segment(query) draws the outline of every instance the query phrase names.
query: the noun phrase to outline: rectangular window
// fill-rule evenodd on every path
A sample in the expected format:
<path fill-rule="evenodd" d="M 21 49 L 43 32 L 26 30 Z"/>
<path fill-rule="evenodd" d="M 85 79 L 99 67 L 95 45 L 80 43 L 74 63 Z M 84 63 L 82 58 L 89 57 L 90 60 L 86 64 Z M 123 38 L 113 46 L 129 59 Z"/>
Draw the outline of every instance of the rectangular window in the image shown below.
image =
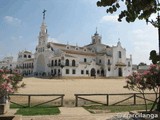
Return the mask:
<path fill-rule="evenodd" d="M 53 70 L 51 70 L 51 74 L 53 74 Z"/>
<path fill-rule="evenodd" d="M 69 69 L 66 69 L 66 74 L 69 74 Z"/>
<path fill-rule="evenodd" d="M 54 74 L 56 74 L 56 69 L 54 69 Z"/>
<path fill-rule="evenodd" d="M 72 74 L 76 74 L 76 70 L 74 68 L 72 71 Z"/>
<path fill-rule="evenodd" d="M 87 62 L 87 60 L 88 59 L 84 58 L 84 62 Z"/>
<path fill-rule="evenodd" d="M 60 69 L 58 69 L 58 75 L 60 75 Z"/>
<path fill-rule="evenodd" d="M 86 70 L 86 74 L 89 74 L 89 72 L 90 71 Z"/>
<path fill-rule="evenodd" d="M 81 74 L 84 74 L 84 70 L 81 70 Z"/>

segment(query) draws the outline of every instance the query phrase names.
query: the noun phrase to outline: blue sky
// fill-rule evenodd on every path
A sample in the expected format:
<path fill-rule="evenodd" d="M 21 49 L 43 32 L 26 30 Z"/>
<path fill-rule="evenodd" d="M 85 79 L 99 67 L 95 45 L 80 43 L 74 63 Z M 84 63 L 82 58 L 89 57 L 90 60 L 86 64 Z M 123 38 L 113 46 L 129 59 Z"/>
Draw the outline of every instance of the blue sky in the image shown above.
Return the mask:
<path fill-rule="evenodd" d="M 141 62 L 150 63 L 149 58 L 149 54 L 151 50 L 158 50 L 158 33 L 157 29 L 150 24 L 146 25 L 145 21 L 137 21 L 133 23 L 128 23 L 124 20 L 121 22 L 117 22 L 117 18 L 118 14 L 106 14 L 106 8 L 96 6 L 96 2 L 99 0 L 0 0 L 0 59 L 4 58 L 3 57 L 12 55 L 16 58 L 18 52 L 26 49 L 30 51 L 35 52 L 35 48 L 38 43 L 38 35 L 40 30 L 40 26 L 42 22 L 42 13 L 45 8 L 47 10 L 46 15 L 46 22 L 48 30 L 49 37 L 49 41 L 57 42 L 66 44 L 68 42 L 69 44 L 81 46 L 91 43 L 91 37 L 95 32 L 98 26 L 98 32 L 102 37 L 102 43 L 107 44 L 111 46 L 116 45 L 119 38 L 122 45 L 127 51 L 128 58 L 131 53 L 132 55 L 134 64 L 138 64 Z"/>

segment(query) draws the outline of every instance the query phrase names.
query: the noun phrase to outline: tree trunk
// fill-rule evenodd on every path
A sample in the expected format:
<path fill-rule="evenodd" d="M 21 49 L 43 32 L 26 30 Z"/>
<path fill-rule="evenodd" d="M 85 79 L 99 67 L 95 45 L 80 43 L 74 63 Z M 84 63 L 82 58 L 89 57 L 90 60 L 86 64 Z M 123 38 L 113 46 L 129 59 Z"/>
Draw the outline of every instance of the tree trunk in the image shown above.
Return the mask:
<path fill-rule="evenodd" d="M 9 105 L 10 106 L 8 101 L 8 97 L 7 96 L 4 96 L 0 97 L 0 115 L 7 113 L 9 109 Z"/>
<path fill-rule="evenodd" d="M 159 99 L 157 93 L 158 93 L 158 89 L 157 92 L 154 88 L 155 98 L 155 100 L 150 110 L 150 112 L 152 112 L 156 105 L 158 100 Z"/>
<path fill-rule="evenodd" d="M 142 94 L 144 99 L 145 107 L 146 112 L 147 112 L 147 108 L 148 110 L 147 105 L 146 98 L 143 90 Z"/>

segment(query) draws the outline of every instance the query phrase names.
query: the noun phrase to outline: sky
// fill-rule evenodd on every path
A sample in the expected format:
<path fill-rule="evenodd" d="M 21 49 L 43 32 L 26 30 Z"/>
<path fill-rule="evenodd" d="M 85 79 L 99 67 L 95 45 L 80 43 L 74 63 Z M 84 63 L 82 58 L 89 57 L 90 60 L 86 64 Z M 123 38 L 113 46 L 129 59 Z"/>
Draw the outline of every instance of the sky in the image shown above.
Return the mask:
<path fill-rule="evenodd" d="M 49 36 L 48 40 L 54 42 L 65 44 L 69 44 L 74 45 L 83 46 L 91 43 L 91 37 L 96 31 L 96 26 L 98 32 L 102 37 L 102 43 L 108 45 L 113 46 L 117 45 L 117 42 L 120 41 L 123 48 L 125 48 L 127 53 L 127 58 L 132 54 L 133 64 L 138 64 L 142 62 L 149 64 L 152 62 L 149 59 L 149 54 L 151 50 L 158 50 L 158 30 L 150 24 L 147 25 L 145 21 L 141 21 L 137 20 L 133 23 L 127 23 L 124 19 L 121 23 L 117 21 L 118 13 L 110 14 L 106 13 L 106 7 L 97 7 L 95 3 L 99 0 L 0 0 L 0 60 L 7 56 L 13 56 L 16 60 L 18 52 L 24 50 L 35 52 L 36 45 L 38 44 L 38 36 L 40 29 L 43 14 L 42 13 L 45 8 L 47 10 L 46 14 L 45 23 L 46 21 Z M 154 17 L 157 15 L 153 15 L 153 19 Z"/>

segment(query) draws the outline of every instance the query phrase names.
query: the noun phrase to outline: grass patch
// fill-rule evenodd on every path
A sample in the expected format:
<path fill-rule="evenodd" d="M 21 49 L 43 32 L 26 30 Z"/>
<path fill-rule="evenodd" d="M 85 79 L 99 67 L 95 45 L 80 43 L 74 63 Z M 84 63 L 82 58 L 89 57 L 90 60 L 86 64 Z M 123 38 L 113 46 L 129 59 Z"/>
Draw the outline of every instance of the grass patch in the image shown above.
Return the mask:
<path fill-rule="evenodd" d="M 25 107 L 14 104 L 10 104 L 10 108 L 12 109 L 19 108 L 23 108 Z M 26 105 L 25 105 L 23 106 L 28 106 Z"/>
<path fill-rule="evenodd" d="M 145 110 L 145 105 L 137 105 L 123 106 L 112 106 L 98 105 L 94 105 L 92 106 L 84 106 L 85 109 L 92 113 L 96 113 L 95 112 L 93 112 L 98 110 L 102 112 L 104 111 L 113 112 L 111 113 L 118 112 L 124 112 L 138 110 Z M 152 104 L 149 104 L 148 107 L 149 110 L 152 106 Z"/>
<path fill-rule="evenodd" d="M 21 108 L 15 113 L 18 115 L 28 116 L 41 115 L 56 115 L 60 113 L 59 109 L 57 107 L 45 108 L 41 107 L 38 107 L 34 108 Z"/>
<path fill-rule="evenodd" d="M 58 107 L 43 105 L 44 106 L 35 107 L 27 108 L 29 107 L 25 108 L 20 106 L 18 106 L 14 104 L 9 105 L 11 106 L 11 109 L 15 109 L 16 108 L 17 109 L 18 107 L 17 113 L 16 111 L 16 115 L 30 116 L 43 115 L 56 115 L 60 113 L 59 108 Z"/>

